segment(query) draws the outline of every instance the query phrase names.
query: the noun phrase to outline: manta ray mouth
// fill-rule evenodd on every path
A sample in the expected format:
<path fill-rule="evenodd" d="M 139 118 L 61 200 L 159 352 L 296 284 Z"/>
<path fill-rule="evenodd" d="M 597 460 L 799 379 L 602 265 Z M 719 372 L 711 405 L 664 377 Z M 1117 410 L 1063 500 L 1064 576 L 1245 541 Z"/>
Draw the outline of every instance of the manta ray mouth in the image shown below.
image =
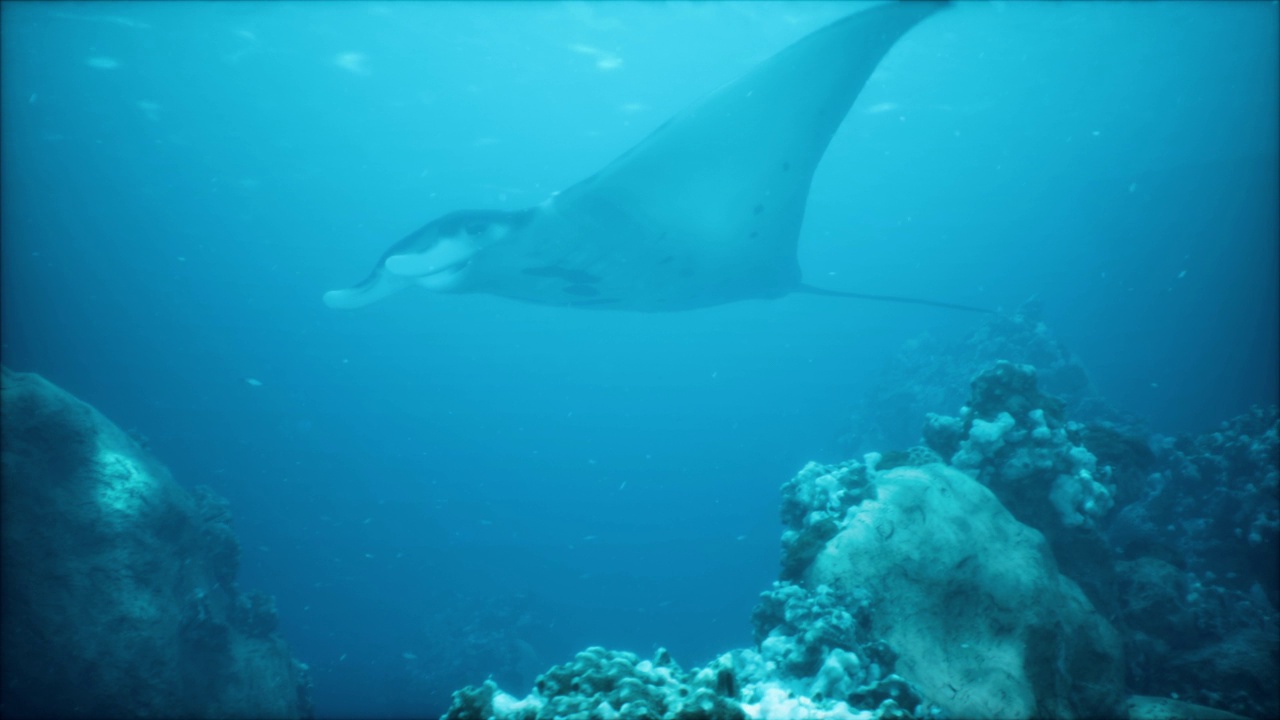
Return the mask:
<path fill-rule="evenodd" d="M 466 260 L 437 269 L 433 269 L 419 276 L 423 278 L 454 275 L 460 272 L 466 268 L 471 264 L 471 260 Z"/>
<path fill-rule="evenodd" d="M 442 279 L 456 274 L 467 267 L 475 255 L 483 249 L 472 243 L 454 238 L 445 238 L 424 251 L 393 254 L 385 259 L 384 268 L 393 275 L 420 282 L 431 278 Z"/>
<path fill-rule="evenodd" d="M 413 279 L 418 286 L 437 292 L 445 292 L 457 289 L 463 277 L 463 272 L 470 266 L 471 262 L 469 259 L 438 268 L 432 268 L 427 272 L 416 275 Z"/>

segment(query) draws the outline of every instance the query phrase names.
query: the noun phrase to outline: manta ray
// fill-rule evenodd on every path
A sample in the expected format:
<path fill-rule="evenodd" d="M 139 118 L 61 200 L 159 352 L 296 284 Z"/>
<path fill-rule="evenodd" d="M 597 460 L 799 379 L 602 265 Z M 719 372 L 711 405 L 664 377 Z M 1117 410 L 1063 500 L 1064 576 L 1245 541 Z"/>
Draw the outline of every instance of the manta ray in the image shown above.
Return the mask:
<path fill-rule="evenodd" d="M 699 99 L 597 173 L 533 207 L 515 211 L 461 210 L 438 217 L 390 247 L 360 284 L 323 295 L 328 307 L 344 309 L 362 307 L 413 285 L 441 293 L 486 293 L 543 305 L 652 312 L 689 310 L 749 299 L 772 299 L 796 292 L 912 302 L 976 310 L 947 303 L 819 289 L 802 283 L 797 244 L 813 174 L 834 134 L 878 63 L 902 35 L 942 6 L 942 2 L 894 2 L 858 12 L 810 34 L 757 65 L 744 76 Z"/>

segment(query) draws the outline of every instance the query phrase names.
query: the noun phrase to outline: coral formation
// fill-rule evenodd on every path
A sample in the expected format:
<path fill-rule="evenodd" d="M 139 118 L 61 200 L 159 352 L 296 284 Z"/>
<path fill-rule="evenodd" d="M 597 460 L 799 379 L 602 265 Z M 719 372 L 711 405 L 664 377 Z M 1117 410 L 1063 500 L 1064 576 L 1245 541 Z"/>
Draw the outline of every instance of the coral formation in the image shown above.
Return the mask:
<path fill-rule="evenodd" d="M 1276 408 L 1255 408 L 1204 436 L 1143 439 L 1107 423 L 1080 424 L 1069 420 L 1062 404 L 1038 391 L 1034 368 L 998 362 L 975 378 L 970 399 L 957 418 L 930 414 L 922 433 L 929 445 L 990 487 L 1017 518 L 1045 533 L 1063 573 L 1077 581 L 1095 606 L 1114 619 L 1124 638 L 1129 691 L 1152 695 L 1175 694 L 1184 699 L 1250 716 L 1280 716 L 1280 694 L 1271 680 L 1280 672 L 1280 635 L 1277 631 L 1278 547 L 1280 437 Z"/>
<path fill-rule="evenodd" d="M 1273 605 L 1280 605 L 1280 567 L 1276 562 L 1275 549 L 1280 542 L 1280 423 L 1276 408 L 1253 408 L 1245 415 L 1223 423 L 1216 431 L 1196 437 L 1157 438 L 1155 443 L 1156 469 L 1147 476 L 1143 496 L 1125 508 L 1110 530 L 1110 541 L 1119 547 L 1161 545 L 1176 549 L 1191 572 L 1206 574 L 1222 585 L 1245 592 L 1257 581 Z"/>
<path fill-rule="evenodd" d="M 653 660 L 641 660 L 634 653 L 609 651 L 596 646 L 577 654 L 573 662 L 554 667 L 538 679 L 533 693 L 521 700 L 501 691 L 490 681 L 477 688 L 468 688 L 455 693 L 453 705 L 445 716 L 446 720 L 483 720 L 496 717 L 528 720 L 572 717 L 608 720 L 654 718 L 679 718 L 683 720 L 739 719 L 747 717 L 739 704 L 725 698 L 718 690 L 713 677 L 710 681 L 683 671 L 664 650 L 659 650 Z"/>
<path fill-rule="evenodd" d="M 1124 481 L 1130 497 L 1138 474 L 1132 467 L 1099 462 L 1097 456 L 1083 444 L 1085 438 L 1102 439 L 1110 457 L 1129 459 L 1142 456 L 1131 448 L 1130 437 L 1106 424 L 1085 425 L 1068 419 L 1064 403 L 1038 389 L 1038 372 L 1031 366 L 998 361 L 973 377 L 970 398 L 956 417 L 929 413 L 921 433 L 925 443 L 954 466 L 979 480 L 996 494 L 1002 504 L 1021 522 L 1040 531 L 1048 541 L 1061 572 L 1078 583 L 1094 605 L 1110 617 L 1117 609 L 1111 554 L 1098 525 L 1107 518 L 1120 492 L 1117 482 Z"/>
<path fill-rule="evenodd" d="M 771 648 L 735 650 L 692 672 L 683 671 L 665 650 L 659 649 L 652 660 L 641 660 L 634 653 L 610 651 L 595 646 L 577 654 L 573 662 L 557 666 L 540 677 L 533 692 L 521 700 L 507 694 L 491 681 L 456 692 L 445 720 L 487 720 L 492 717 L 513 720 L 553 720 L 557 718 L 700 720 L 757 720 L 775 718 L 808 718 L 814 720 L 871 720 L 912 717 L 902 705 L 920 706 L 908 683 L 893 674 L 881 677 L 874 661 L 864 668 L 854 653 L 836 648 L 819 649 L 810 638 L 806 642 L 824 658 L 809 679 L 779 672 L 777 650 L 792 641 L 780 641 Z M 791 592 L 783 603 L 793 606 L 802 593 Z M 875 709 L 854 710 L 850 702 Z M 870 681 L 859 686 L 855 679 Z"/>
<path fill-rule="evenodd" d="M 777 581 L 772 589 L 763 593 L 752 617 L 757 650 L 741 650 L 741 658 L 759 658 L 770 673 L 750 675 L 749 680 L 759 686 L 784 688 L 792 697 L 806 697 L 817 703 L 835 701 L 885 712 L 910 710 L 917 716 L 932 715 L 937 708 L 924 702 L 908 682 L 891 672 L 897 661 L 897 654 L 873 633 L 870 596 L 859 588 L 846 595 L 822 584 L 810 591 L 805 585 Z"/>
<path fill-rule="evenodd" d="M 1109 485 L 1109 466 L 1098 467 L 1096 456 L 1078 442 L 1085 426 L 1065 420 L 1063 403 L 1038 391 L 1036 369 L 1000 360 L 993 367 L 978 374 L 973 381 L 970 402 L 962 407 L 958 418 L 929 413 L 923 435 L 926 443 L 958 469 L 965 470 L 993 490 L 1019 519 L 1041 530 L 1050 530 L 1054 524 L 1050 518 L 1055 515 L 1062 526 L 1091 528 L 1112 507 L 1115 488 Z"/>
<path fill-rule="evenodd" d="M 490 684 L 457 692 L 449 718 L 656 717 L 668 718 L 1081 717 L 1117 716 L 1219 718 L 1278 716 L 1276 579 L 1278 411 L 1257 409 L 1200 438 L 1147 439 L 1086 391 L 1064 401 L 1040 389 L 1041 374 L 1031 365 L 998 360 L 976 371 L 958 416 L 928 414 L 922 434 L 925 445 L 877 453 L 833 465 L 810 463 L 782 487 L 781 579 L 762 595 L 753 616 L 755 646 L 728 652 L 699 669 L 684 673 L 662 652 L 652 661 L 594 648 L 543 676 L 533 694 L 519 700 Z M 1049 358 L 1056 380 L 1087 390 L 1087 378 L 1041 325 L 1019 315 L 1009 336 L 1026 340 L 1021 356 Z"/>
<path fill-rule="evenodd" d="M 1118 511 L 1106 531 L 1109 544 L 1119 552 L 1121 617 L 1129 630 L 1126 638 L 1129 684 L 1134 691 L 1150 695 L 1175 693 L 1181 698 L 1255 717 L 1280 717 L 1280 692 L 1274 680 L 1280 673 L 1280 634 L 1277 519 L 1280 515 L 1277 481 L 1280 476 L 1280 422 L 1276 407 L 1254 409 L 1199 437 L 1156 438 L 1148 476 L 1138 497 Z"/>
<path fill-rule="evenodd" d="M 926 334 L 905 344 L 881 371 L 867 395 L 853 407 L 850 430 L 840 439 L 852 455 L 906 447 L 918 442 L 920 420 L 928 413 L 959 408 L 967 399 L 969 381 L 998 360 L 1031 365 L 1038 369 L 1040 388 L 1062 400 L 1065 411 L 1079 422 L 1133 423 L 1133 419 L 1104 403 L 1079 358 L 1058 340 L 1041 318 L 1041 303 L 1031 299 L 1009 314 L 993 314 L 978 328 L 958 341 L 944 341 Z"/>
<path fill-rule="evenodd" d="M 88 406 L 38 376 L 3 370 L 3 619 L 2 628 L 5 681 L 0 688 L 0 706 L 6 717 L 310 717 L 309 675 L 276 634 L 274 601 L 258 593 L 242 594 L 235 584 L 239 553 L 226 502 L 204 489 L 190 495 L 129 436 Z"/>

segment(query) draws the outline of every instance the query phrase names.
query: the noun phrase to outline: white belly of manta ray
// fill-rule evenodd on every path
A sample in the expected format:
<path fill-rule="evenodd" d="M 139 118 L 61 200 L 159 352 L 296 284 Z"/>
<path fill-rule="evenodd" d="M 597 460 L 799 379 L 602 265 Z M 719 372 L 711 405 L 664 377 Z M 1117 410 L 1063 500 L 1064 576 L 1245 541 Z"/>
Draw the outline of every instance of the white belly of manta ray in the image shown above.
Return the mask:
<path fill-rule="evenodd" d="M 900 2 L 877 6 L 837 21 L 805 37 L 753 68 L 744 76 L 697 101 L 597 173 L 532 208 L 517 211 L 463 210 L 435 219 L 391 246 L 359 285 L 324 294 L 327 306 L 344 309 L 359 308 L 414 285 L 439 293 L 486 293 L 534 303 L 569 307 L 643 311 L 687 310 L 742 300 L 776 298 L 795 291 L 943 305 L 947 304 L 818 289 L 803 284 L 795 252 L 813 172 L 868 77 L 900 36 L 944 4 L 931 2 Z"/>

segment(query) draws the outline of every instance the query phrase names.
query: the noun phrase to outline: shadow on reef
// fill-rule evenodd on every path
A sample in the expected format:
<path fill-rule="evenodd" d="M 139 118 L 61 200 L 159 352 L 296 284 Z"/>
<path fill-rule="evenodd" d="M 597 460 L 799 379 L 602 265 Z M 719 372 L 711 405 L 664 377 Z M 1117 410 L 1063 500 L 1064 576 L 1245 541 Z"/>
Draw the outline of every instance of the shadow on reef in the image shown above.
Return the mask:
<path fill-rule="evenodd" d="M 592 647 L 540 677 L 532 694 L 518 699 L 491 682 L 457 691 L 446 717 L 452 720 L 586 718 L 922 718 L 926 717 L 1197 718 L 1280 717 L 1280 636 L 1277 629 L 1278 429 L 1277 408 L 1257 408 L 1198 439 L 1149 437 L 1092 393 L 1087 377 L 1041 324 L 1022 314 L 992 322 L 978 344 L 1049 363 L 1056 383 L 1075 390 L 1064 399 L 1040 388 L 1041 375 L 1033 365 L 993 358 L 967 374 L 968 396 L 941 389 L 914 393 L 908 401 L 926 421 L 907 443 L 915 446 L 830 465 L 809 464 L 782 487 L 782 568 L 753 614 L 754 646 L 728 652 L 701 668 L 684 671 L 662 650 L 653 659 Z M 938 368 L 921 376 L 950 378 L 984 353 L 968 346 L 959 358 L 929 358 Z M 945 406 L 926 399 L 954 397 L 955 417 L 928 412 Z"/>
<path fill-rule="evenodd" d="M 228 503 L 203 487 L 189 494 L 134 440 L 91 407 L 37 376 L 3 370 L 2 432 L 3 619 L 0 623 L 5 681 L 0 686 L 0 714 L 8 718 L 191 717 L 296 718 L 312 716 L 307 668 L 293 659 L 284 641 L 275 634 L 277 619 L 273 598 L 235 586 L 241 549 L 230 527 Z"/>

